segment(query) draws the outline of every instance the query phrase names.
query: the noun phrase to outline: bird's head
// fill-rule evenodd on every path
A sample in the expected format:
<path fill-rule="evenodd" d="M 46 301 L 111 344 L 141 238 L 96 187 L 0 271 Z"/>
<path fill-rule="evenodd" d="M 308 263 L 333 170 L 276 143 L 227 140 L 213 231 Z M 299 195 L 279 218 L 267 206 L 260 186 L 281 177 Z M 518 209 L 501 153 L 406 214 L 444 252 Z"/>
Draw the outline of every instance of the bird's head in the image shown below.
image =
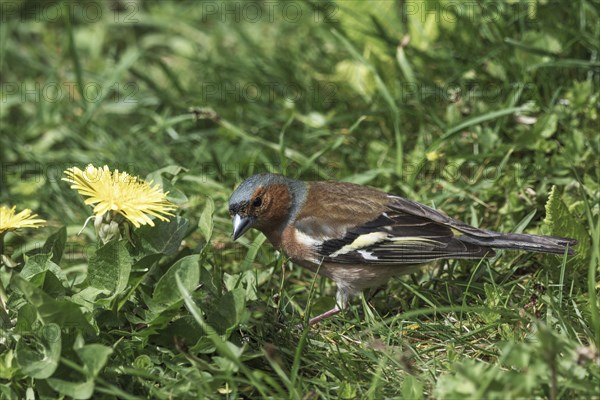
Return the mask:
<path fill-rule="evenodd" d="M 279 229 L 291 218 L 304 198 L 306 190 L 303 182 L 294 180 L 281 175 L 266 173 L 252 176 L 241 183 L 234 191 L 229 200 L 229 211 L 233 221 L 233 239 L 235 240 L 240 237 L 252 227 L 264 232 Z"/>

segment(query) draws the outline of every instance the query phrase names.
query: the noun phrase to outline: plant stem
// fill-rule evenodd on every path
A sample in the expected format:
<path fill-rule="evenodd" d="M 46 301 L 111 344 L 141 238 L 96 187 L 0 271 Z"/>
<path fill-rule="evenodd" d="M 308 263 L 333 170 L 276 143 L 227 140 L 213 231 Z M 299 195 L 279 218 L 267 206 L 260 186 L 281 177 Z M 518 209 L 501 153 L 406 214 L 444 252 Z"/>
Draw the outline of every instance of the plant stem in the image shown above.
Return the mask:
<path fill-rule="evenodd" d="M 0 277 L 0 318 L 2 321 L 2 326 L 10 326 L 10 318 L 7 312 L 6 305 L 7 298 L 6 291 Z M 4 259 L 4 239 L 6 232 L 2 232 L 4 233 L 0 233 L 0 268 L 5 264 Z"/>
<path fill-rule="evenodd" d="M 6 232 L 7 231 L 0 233 L 0 265 L 1 267 L 4 262 L 2 256 L 4 253 L 4 239 Z"/>

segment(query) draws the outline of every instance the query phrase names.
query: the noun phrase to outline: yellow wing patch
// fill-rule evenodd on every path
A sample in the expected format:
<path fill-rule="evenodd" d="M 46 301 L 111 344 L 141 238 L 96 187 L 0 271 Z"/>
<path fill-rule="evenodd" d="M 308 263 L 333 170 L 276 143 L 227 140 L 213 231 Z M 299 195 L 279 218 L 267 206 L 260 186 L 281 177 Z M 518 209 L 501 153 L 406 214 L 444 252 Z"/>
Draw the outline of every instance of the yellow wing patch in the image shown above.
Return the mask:
<path fill-rule="evenodd" d="M 371 233 L 360 235 L 351 243 L 344 246 L 328 256 L 333 258 L 354 251 L 360 250 L 384 241 L 392 243 L 400 246 L 404 245 L 408 247 L 418 245 L 438 243 L 434 240 L 421 237 L 394 237 L 385 232 L 371 232 Z"/>

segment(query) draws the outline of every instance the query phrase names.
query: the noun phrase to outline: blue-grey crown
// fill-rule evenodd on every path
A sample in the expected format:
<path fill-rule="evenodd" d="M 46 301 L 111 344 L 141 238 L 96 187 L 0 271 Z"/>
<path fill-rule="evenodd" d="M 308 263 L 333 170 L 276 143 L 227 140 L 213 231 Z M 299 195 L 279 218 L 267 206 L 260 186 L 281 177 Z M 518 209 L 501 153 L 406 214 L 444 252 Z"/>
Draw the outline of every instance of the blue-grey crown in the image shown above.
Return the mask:
<path fill-rule="evenodd" d="M 304 182 L 285 177 L 286 176 L 269 173 L 262 173 L 250 177 L 243 181 L 235 190 L 232 194 L 229 200 L 229 207 L 236 206 L 249 202 L 255 191 L 260 187 L 265 187 L 274 184 L 286 184 L 291 192 L 292 200 L 290 216 L 294 216 L 306 198 L 306 185 Z"/>
<path fill-rule="evenodd" d="M 263 174 L 258 174 L 250 177 L 243 181 L 234 191 L 229 200 L 229 205 L 241 204 L 250 201 L 253 194 L 259 187 L 274 184 L 288 183 L 290 179 L 280 175 L 265 173 Z"/>

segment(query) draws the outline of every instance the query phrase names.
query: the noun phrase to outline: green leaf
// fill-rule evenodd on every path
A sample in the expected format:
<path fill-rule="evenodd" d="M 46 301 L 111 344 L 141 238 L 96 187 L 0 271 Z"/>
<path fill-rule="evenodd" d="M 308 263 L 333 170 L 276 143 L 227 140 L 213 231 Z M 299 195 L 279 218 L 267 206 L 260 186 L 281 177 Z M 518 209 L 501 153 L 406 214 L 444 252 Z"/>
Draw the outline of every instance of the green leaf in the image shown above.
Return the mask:
<path fill-rule="evenodd" d="M 474 395 L 477 391 L 478 384 L 489 375 L 489 373 L 483 363 L 472 360 L 466 360 L 455 365 L 452 373 L 443 374 L 437 381 L 434 393 L 436 398 L 475 398 Z"/>
<path fill-rule="evenodd" d="M 169 347 L 173 346 L 175 337 L 178 341 L 182 341 L 190 345 L 194 345 L 194 351 L 196 351 L 195 345 L 202 338 L 208 340 L 204 335 L 202 329 L 199 329 L 193 318 L 189 315 L 187 315 L 169 323 L 165 328 L 160 330 L 157 335 L 151 335 L 151 343 L 160 346 Z"/>
<path fill-rule="evenodd" d="M 487 324 L 491 324 L 501 318 L 501 313 L 496 312 L 501 302 L 501 296 L 499 292 L 499 288 L 493 285 L 488 283 L 484 283 L 485 297 L 485 302 L 487 307 L 486 311 L 480 313 L 481 317 Z"/>
<path fill-rule="evenodd" d="M 152 299 L 154 304 L 150 307 L 157 313 L 167 308 L 180 301 L 181 297 L 180 293 L 177 289 L 176 280 L 176 275 L 179 276 L 181 283 L 188 291 L 192 291 L 196 289 L 198 285 L 200 277 L 199 255 L 190 255 L 179 260 L 169 268 L 169 269 L 161 278 L 156 285 Z"/>
<path fill-rule="evenodd" d="M 63 226 L 62 228 L 50 235 L 44 244 L 41 252 L 45 254 L 52 254 L 51 261 L 57 264 L 60 263 L 67 241 L 67 227 Z"/>
<path fill-rule="evenodd" d="M 352 399 L 356 399 L 358 396 L 357 390 L 355 384 L 349 382 L 343 381 L 340 386 L 340 389 L 338 395 L 340 399 L 345 399 L 343 400 Z"/>
<path fill-rule="evenodd" d="M 340 24 L 345 34 L 356 44 L 359 49 L 367 49 L 372 52 L 380 58 L 385 58 L 389 57 L 389 44 L 382 38 L 400 38 L 405 28 L 404 22 L 400 18 L 400 14 L 396 9 L 397 5 L 392 2 L 382 1 L 374 2 L 355 2 L 349 8 L 342 4 L 329 9 L 324 9 L 321 18 L 336 20 Z M 362 31 L 366 29 L 373 33 L 365 35 Z"/>
<path fill-rule="evenodd" d="M 342 60 L 336 65 L 335 72 L 335 79 L 341 82 L 348 84 L 353 90 L 367 101 L 371 99 L 376 90 L 375 80 L 372 71 L 362 63 L 354 60 Z"/>
<path fill-rule="evenodd" d="M 33 378 L 40 379 L 45 379 L 51 376 L 55 371 L 59 362 L 61 351 L 61 332 L 60 327 L 56 324 L 51 323 L 41 327 L 37 335 L 33 336 L 23 336 L 16 345 L 16 358 L 17 362 L 21 367 L 21 371 L 25 374 Z"/>
<path fill-rule="evenodd" d="M 83 364 L 86 375 L 89 378 L 95 378 L 107 362 L 109 356 L 113 353 L 112 348 L 99 344 L 89 344 L 82 347 L 75 349 L 76 352 Z"/>
<path fill-rule="evenodd" d="M 265 390 L 262 380 L 258 379 L 257 375 L 247 367 L 240 359 L 243 353 L 244 348 L 237 346 L 229 341 L 225 341 L 222 337 L 218 335 L 214 328 L 205 321 L 202 310 L 196 305 L 189 292 L 184 286 L 178 276 L 176 276 L 176 283 L 186 306 L 190 313 L 205 333 L 207 338 L 211 340 L 220 356 L 212 358 L 216 364 L 225 367 L 224 362 L 233 366 L 235 370 L 240 370 L 246 377 L 251 385 L 255 387 L 259 393 L 260 397 L 266 397 Z"/>
<path fill-rule="evenodd" d="M 22 278 L 29 281 L 37 287 L 43 287 L 47 292 L 51 292 L 55 295 L 59 295 L 64 293 L 63 287 L 68 287 L 69 285 L 66 275 L 58 265 L 51 261 L 51 254 L 38 254 L 28 258 L 20 274 Z"/>
<path fill-rule="evenodd" d="M 133 361 L 133 367 L 144 371 L 151 371 L 154 366 L 154 364 L 149 356 L 148 356 L 144 354 L 139 356 Z"/>
<path fill-rule="evenodd" d="M 410 3 L 411 7 L 416 7 L 416 12 L 409 11 L 407 14 L 409 18 L 408 19 L 409 34 L 411 38 L 411 45 L 423 51 L 429 50 L 430 46 L 435 42 L 439 35 L 441 25 L 436 12 L 430 13 L 426 12 L 428 4 L 425 0 L 419 0 Z"/>
<path fill-rule="evenodd" d="M 10 350 L 4 350 L 2 354 L 0 354 L 0 379 L 5 380 L 9 380 L 13 378 L 19 371 L 18 366 L 13 362 L 14 358 L 14 351 Z M 7 395 L 2 397 L 3 392 L 0 392 L 0 398 L 17 398 L 16 394 L 11 396 Z"/>
<path fill-rule="evenodd" d="M 181 173 L 187 171 L 187 169 L 181 166 L 177 165 L 169 165 L 154 171 L 148 174 L 145 179 L 147 182 L 162 185 L 163 183 L 163 174 L 167 174 L 169 175 L 176 176 Z"/>
<path fill-rule="evenodd" d="M 213 216 L 215 207 L 213 199 L 207 196 L 206 204 L 204 209 L 201 215 L 199 223 L 199 228 L 207 243 L 210 241 L 212 235 L 213 229 Z"/>
<path fill-rule="evenodd" d="M 404 399 L 410 399 L 419 400 L 424 398 L 423 393 L 423 385 L 418 379 L 411 375 L 408 375 L 401 384 L 401 391 Z"/>
<path fill-rule="evenodd" d="M 562 49 L 560 41 L 546 32 L 537 32 L 532 30 L 524 33 L 520 42 L 510 39 L 505 39 L 505 42 L 515 47 L 514 60 L 524 67 L 529 67 L 537 63 L 548 62 L 558 56 Z"/>
<path fill-rule="evenodd" d="M 231 275 L 225 274 L 224 279 L 224 283 L 228 291 L 241 287 L 245 287 L 245 300 L 257 300 L 257 274 L 255 270 L 247 270 L 240 274 Z"/>
<path fill-rule="evenodd" d="M 224 333 L 229 332 L 239 324 L 245 311 L 245 298 L 246 291 L 242 288 L 238 288 L 228 292 L 219 299 L 214 308 L 209 314 L 207 321 L 217 332 Z"/>
<path fill-rule="evenodd" d="M 150 253 L 163 254 L 168 256 L 173 255 L 177 252 L 182 241 L 190 232 L 192 229 L 187 219 L 178 216 L 168 221 L 157 221 L 155 227 L 147 225 L 143 226 L 136 230 L 136 234 L 142 241 L 144 249 Z"/>
<path fill-rule="evenodd" d="M 499 343 L 498 346 L 505 357 L 505 363 L 510 366 L 514 368 L 520 369 L 524 369 L 533 364 L 531 359 L 532 355 L 533 348 L 522 343 L 509 342 L 501 346 Z"/>
<path fill-rule="evenodd" d="M 48 385 L 53 389 L 58 392 L 64 395 L 69 396 L 75 399 L 80 399 L 84 400 L 92 397 L 94 390 L 94 379 L 89 379 L 83 382 L 72 382 L 60 379 L 52 378 L 47 380 Z"/>
<path fill-rule="evenodd" d="M 62 328 L 68 328 L 83 329 L 87 331 L 92 331 L 92 328 L 82 313 L 78 305 L 70 301 L 64 299 L 62 300 L 58 300 L 46 301 L 38 307 L 38 311 L 43 321 L 58 323 Z"/>
<path fill-rule="evenodd" d="M 35 307 L 41 320 L 47 324 L 54 323 L 64 328 L 69 327 L 82 329 L 88 332 L 93 332 L 93 328 L 87 321 L 78 305 L 66 299 L 56 300 L 51 297 L 42 290 L 33 285 L 19 276 L 15 276 L 11 283 L 22 292 L 28 302 Z"/>
<path fill-rule="evenodd" d="M 121 240 L 119 241 L 111 241 L 99 248 L 95 254 L 89 260 L 88 279 L 91 287 L 103 290 L 107 290 L 111 293 L 113 297 L 124 291 L 127 286 L 132 264 L 132 260 L 125 246 L 125 242 Z"/>
<path fill-rule="evenodd" d="M 539 135 L 543 138 L 547 139 L 554 135 L 557 129 L 558 121 L 558 117 L 555 113 L 551 113 L 545 115 L 539 119 L 534 128 L 539 131 Z"/>
<path fill-rule="evenodd" d="M 15 325 L 15 332 L 21 334 L 30 333 L 34 329 L 34 325 L 37 320 L 37 311 L 35 307 L 31 304 L 25 304 L 19 308 L 17 316 L 17 321 Z"/>
<path fill-rule="evenodd" d="M 250 246 L 242 264 L 241 269 L 244 270 L 249 270 L 251 267 L 255 259 L 262 244 L 265 242 L 266 238 L 263 234 L 258 234 Z"/>
<path fill-rule="evenodd" d="M 212 295 L 216 296 L 220 296 L 222 291 L 221 274 L 218 272 L 213 275 L 213 271 L 203 267 L 201 267 L 200 272 L 200 283 L 204 291 Z"/>
<path fill-rule="evenodd" d="M 105 297 L 110 294 L 107 290 L 95 288 L 90 286 L 88 286 L 72 296 L 71 297 L 71 301 L 91 311 L 95 308 L 95 302 L 97 298 L 101 295 L 105 295 Z"/>
<path fill-rule="evenodd" d="M 546 204 L 546 216 L 544 222 L 549 227 L 549 235 L 567 237 L 577 239 L 579 242 L 574 249 L 575 249 L 578 259 L 584 259 L 589 256 L 590 244 L 589 237 L 583 224 L 575 219 L 570 213 L 567 206 L 561 199 L 556 186 L 553 186 Z"/>

